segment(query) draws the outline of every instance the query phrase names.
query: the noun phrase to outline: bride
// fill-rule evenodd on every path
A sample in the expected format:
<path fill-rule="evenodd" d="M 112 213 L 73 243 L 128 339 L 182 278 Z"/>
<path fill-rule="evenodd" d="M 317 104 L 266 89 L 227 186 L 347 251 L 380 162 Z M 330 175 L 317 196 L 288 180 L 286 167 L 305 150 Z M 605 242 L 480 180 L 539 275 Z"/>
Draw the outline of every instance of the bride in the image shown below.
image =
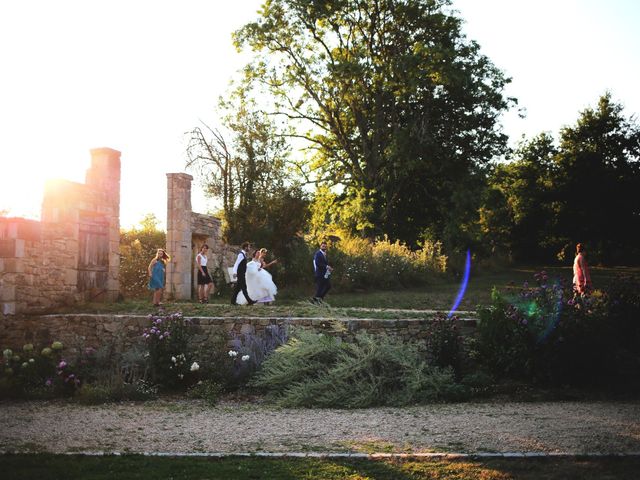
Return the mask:
<path fill-rule="evenodd" d="M 256 303 L 268 303 L 274 301 L 277 293 L 277 288 L 270 273 L 262 267 L 261 250 L 256 250 L 251 261 L 247 263 L 246 274 L 245 276 L 246 280 L 247 290 L 249 297 L 256 300 Z M 242 291 L 239 291 L 236 302 L 241 305 L 246 305 L 247 301 Z"/>

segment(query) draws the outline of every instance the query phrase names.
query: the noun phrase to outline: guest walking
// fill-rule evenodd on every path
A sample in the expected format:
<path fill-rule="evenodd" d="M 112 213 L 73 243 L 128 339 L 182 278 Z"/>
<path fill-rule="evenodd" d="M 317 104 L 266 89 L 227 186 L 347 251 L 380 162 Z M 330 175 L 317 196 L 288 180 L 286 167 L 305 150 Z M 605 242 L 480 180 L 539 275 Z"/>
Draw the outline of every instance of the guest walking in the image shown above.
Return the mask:
<path fill-rule="evenodd" d="M 197 278 L 198 292 L 198 299 L 200 303 L 208 303 L 210 293 L 215 286 L 213 281 L 207 268 L 208 259 L 207 255 L 209 248 L 207 244 L 204 244 L 197 255 L 195 260 L 198 268 Z"/>
<path fill-rule="evenodd" d="M 585 258 L 586 250 L 582 243 L 578 243 L 576 246 L 576 254 L 573 265 L 573 282 L 574 292 L 578 295 L 583 296 L 589 293 L 592 287 L 589 269 Z"/>
<path fill-rule="evenodd" d="M 149 284 L 148 288 L 153 291 L 153 305 L 157 307 L 161 305 L 161 304 L 165 283 L 166 265 L 171 259 L 164 249 L 158 249 L 156 256 L 150 263 L 148 267 Z"/>
<path fill-rule="evenodd" d="M 322 240 L 319 250 L 315 253 L 313 261 L 314 269 L 314 275 L 316 286 L 316 293 L 312 300 L 315 303 L 321 303 L 331 287 L 330 281 L 330 277 L 333 270 L 329 263 L 327 253 L 327 242 Z"/>
<path fill-rule="evenodd" d="M 250 247 L 250 242 L 244 242 L 242 245 L 242 249 L 239 253 L 233 268 L 233 276 L 236 282 L 232 295 L 231 302 L 232 305 L 237 305 L 238 292 L 242 291 L 249 305 L 256 303 L 249 295 L 247 291 L 246 278 L 247 258 Z"/>

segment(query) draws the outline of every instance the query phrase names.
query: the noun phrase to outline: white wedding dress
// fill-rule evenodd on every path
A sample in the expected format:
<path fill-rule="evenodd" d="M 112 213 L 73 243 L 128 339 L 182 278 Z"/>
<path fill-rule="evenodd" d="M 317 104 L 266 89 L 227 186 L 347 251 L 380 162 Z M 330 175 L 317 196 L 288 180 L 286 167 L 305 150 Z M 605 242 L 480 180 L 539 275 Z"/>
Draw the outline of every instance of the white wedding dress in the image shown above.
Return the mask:
<path fill-rule="evenodd" d="M 247 263 L 246 276 L 245 276 L 248 294 L 250 298 L 259 303 L 273 302 L 277 293 L 277 288 L 270 273 L 261 267 L 261 263 L 253 260 Z M 240 291 L 236 300 L 237 304 L 244 305 L 248 303 L 242 291 Z"/>

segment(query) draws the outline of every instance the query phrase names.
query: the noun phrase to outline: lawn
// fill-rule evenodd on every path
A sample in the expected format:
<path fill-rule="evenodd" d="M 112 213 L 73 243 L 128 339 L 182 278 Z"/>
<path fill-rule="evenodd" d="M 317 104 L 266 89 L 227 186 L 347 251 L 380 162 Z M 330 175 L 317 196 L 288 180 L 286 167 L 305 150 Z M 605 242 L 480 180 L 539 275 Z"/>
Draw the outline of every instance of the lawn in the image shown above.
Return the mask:
<path fill-rule="evenodd" d="M 640 457 L 615 458 L 611 457 L 587 458 L 525 458 L 474 460 L 469 459 L 453 460 L 390 460 L 291 458 L 281 459 L 230 457 L 224 458 L 189 458 L 147 457 L 134 455 L 95 457 L 21 454 L 0 456 L 0 470 L 5 478 L 16 480 L 37 479 L 41 480 L 70 479 L 103 480 L 116 478 L 139 479 L 286 479 L 413 480 L 424 479 L 505 480 L 509 479 L 530 480 L 543 478 L 549 480 L 572 479 L 592 480 L 599 479 L 620 480 L 633 478 L 640 469 Z"/>
<path fill-rule="evenodd" d="M 350 310 L 356 308 L 381 309 L 430 309 L 448 311 L 451 307 L 460 287 L 460 279 L 439 280 L 420 288 L 389 291 L 355 292 L 341 292 L 336 288 L 327 295 L 326 302 L 331 308 L 314 306 L 307 301 L 312 293 L 312 285 L 306 290 L 282 288 L 276 303 L 272 306 L 259 306 L 251 308 L 240 306 L 231 306 L 226 295 L 212 296 L 212 304 L 203 305 L 193 302 L 167 302 L 164 308 L 168 311 L 180 311 L 189 316 L 229 316 L 248 315 L 255 316 L 312 317 L 331 316 L 379 318 L 420 318 L 423 314 L 407 312 L 402 313 L 380 312 L 361 312 Z M 517 267 L 498 271 L 472 273 L 464 297 L 458 309 L 463 310 L 475 310 L 479 304 L 488 304 L 493 286 L 503 291 L 511 289 L 516 290 L 526 281 L 530 283 L 534 282 L 534 273 L 545 270 L 553 281 L 561 279 L 571 282 L 571 267 Z M 76 307 L 56 310 L 56 313 L 74 312 L 91 313 L 122 313 L 147 314 L 155 311 L 147 299 L 105 304 L 87 304 Z M 609 284 L 618 274 L 640 274 L 640 267 L 594 267 L 591 272 L 595 288 L 600 288 Z"/>

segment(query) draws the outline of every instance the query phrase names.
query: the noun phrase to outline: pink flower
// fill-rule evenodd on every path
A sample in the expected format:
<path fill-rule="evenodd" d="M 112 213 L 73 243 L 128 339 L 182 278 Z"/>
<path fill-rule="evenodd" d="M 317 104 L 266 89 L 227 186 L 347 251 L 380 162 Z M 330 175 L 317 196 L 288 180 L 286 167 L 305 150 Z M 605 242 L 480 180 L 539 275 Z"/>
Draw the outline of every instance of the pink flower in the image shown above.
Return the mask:
<path fill-rule="evenodd" d="M 58 366 L 58 369 L 64 369 L 67 365 L 66 361 L 62 360 L 62 362 L 61 360 Z"/>
<path fill-rule="evenodd" d="M 51 387 L 53 383 L 52 378 L 51 380 L 50 378 L 46 380 L 45 385 L 45 386 L 50 387 Z"/>

